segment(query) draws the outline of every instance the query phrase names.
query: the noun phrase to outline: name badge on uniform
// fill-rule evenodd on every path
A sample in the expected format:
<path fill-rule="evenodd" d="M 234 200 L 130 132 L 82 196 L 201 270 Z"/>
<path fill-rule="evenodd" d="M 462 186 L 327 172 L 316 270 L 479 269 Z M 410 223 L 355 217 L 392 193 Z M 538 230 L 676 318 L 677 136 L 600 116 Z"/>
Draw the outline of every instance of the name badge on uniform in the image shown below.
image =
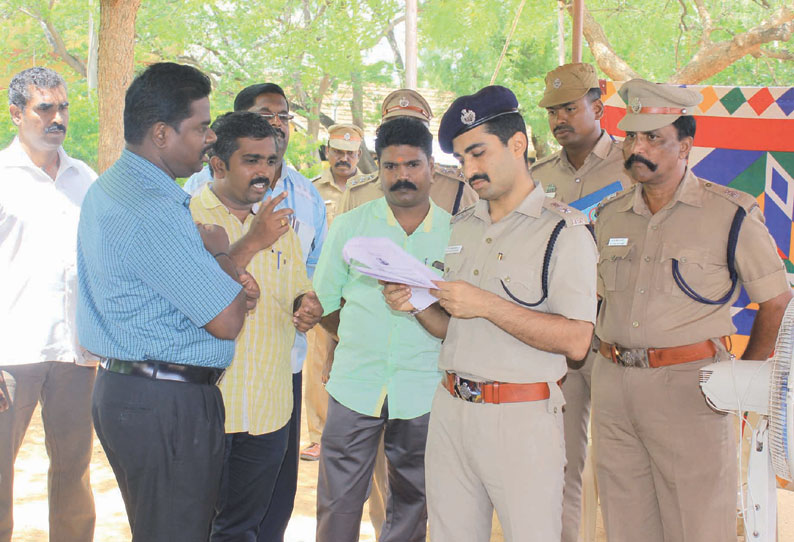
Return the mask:
<path fill-rule="evenodd" d="M 628 238 L 610 238 L 608 242 L 608 246 L 627 246 L 628 242 Z"/>
<path fill-rule="evenodd" d="M 545 189 L 545 193 L 546 197 L 553 198 L 556 196 L 556 185 L 552 184 L 548 184 Z"/>
<path fill-rule="evenodd" d="M 456 254 L 460 253 L 462 249 L 462 245 L 451 245 L 453 246 L 448 246 L 445 251 L 445 254 Z"/>

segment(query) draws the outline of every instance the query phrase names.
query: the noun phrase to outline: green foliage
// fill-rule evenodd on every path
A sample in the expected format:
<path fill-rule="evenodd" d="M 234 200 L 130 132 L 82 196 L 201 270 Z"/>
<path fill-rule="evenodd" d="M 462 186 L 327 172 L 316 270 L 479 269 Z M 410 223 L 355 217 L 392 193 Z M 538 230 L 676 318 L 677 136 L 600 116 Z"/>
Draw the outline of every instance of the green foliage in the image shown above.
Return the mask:
<path fill-rule="evenodd" d="M 311 118 L 311 107 L 357 77 L 361 82 L 398 86 L 399 76 L 393 63 L 369 61 L 376 47 L 384 47 L 384 33 L 404 9 L 404 0 L 145 0 L 137 14 L 135 55 L 138 68 L 163 59 L 196 65 L 211 76 L 215 88 L 211 98 L 214 116 L 230 109 L 237 91 L 254 82 L 272 81 L 281 84 L 293 101 L 303 106 L 301 113 Z M 98 30 L 99 0 L 0 0 L 0 25 L 6 37 L 0 44 L 0 82 L 7 82 L 14 73 L 32 65 L 47 65 L 62 73 L 69 83 L 71 119 L 66 147 L 70 153 L 94 165 L 98 131 L 96 98 L 87 88 L 85 78 L 55 53 L 44 31 L 48 22 L 78 62 L 86 65 L 89 45 L 89 14 Z M 470 93 L 489 84 L 521 0 L 423 0 L 419 14 L 419 84 L 459 94 Z M 603 0 L 587 2 L 589 10 L 608 36 L 615 53 L 645 78 L 664 82 L 691 59 L 700 46 L 704 24 L 692 2 Z M 550 0 L 526 2 L 495 82 L 510 87 L 518 96 L 522 111 L 534 133 L 542 142 L 552 142 L 544 110 L 536 106 L 542 94 L 545 74 L 558 64 L 557 2 Z M 757 25 L 790 0 L 703 0 L 712 20 L 714 41 L 725 40 Z M 705 82 L 712 84 L 759 85 L 789 85 L 794 79 L 794 62 L 748 55 Z M 292 136 L 287 158 L 311 174 L 320 170 L 315 158 L 316 144 L 309 134 L 296 130 Z M 0 120 L 0 144 L 6 145 L 16 131 L 6 114 Z M 364 121 L 370 126 L 379 123 L 379 110 L 364 111 Z M 570 51 L 571 19 L 564 15 L 565 48 Z M 764 46 L 777 51 L 793 50 L 790 43 Z M 585 47 L 584 61 L 592 62 L 590 51 Z"/>

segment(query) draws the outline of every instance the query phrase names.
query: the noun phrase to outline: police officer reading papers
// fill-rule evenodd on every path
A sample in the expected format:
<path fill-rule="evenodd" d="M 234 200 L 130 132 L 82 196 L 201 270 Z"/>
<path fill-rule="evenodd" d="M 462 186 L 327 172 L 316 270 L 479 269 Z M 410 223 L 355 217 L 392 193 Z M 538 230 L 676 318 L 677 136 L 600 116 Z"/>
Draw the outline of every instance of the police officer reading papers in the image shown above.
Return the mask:
<path fill-rule="evenodd" d="M 783 312 L 791 295 L 786 273 L 754 197 L 695 177 L 686 165 L 695 134 L 694 109 L 702 95 L 690 89 L 655 84 L 637 79 L 627 82 L 619 91 L 628 108 L 618 127 L 626 131 L 623 149 L 626 168 L 637 183 L 601 206 L 595 228 L 599 251 L 598 290 L 603 299 L 596 331 L 602 343 L 592 373 L 592 417 L 597 475 L 604 522 L 609 542 L 708 542 L 736 540 L 737 473 L 735 419 L 709 409 L 697 383 L 701 366 L 728 358 L 726 337 L 734 332 L 730 309 L 742 285 L 759 308 L 744 357 L 765 360 L 771 352 Z"/>
<path fill-rule="evenodd" d="M 514 94 L 507 88 L 491 85 L 472 95 L 458 98 L 445 113 L 439 129 L 440 148 L 457 156 L 467 182 L 477 191 L 481 201 L 455 216 L 450 241 L 446 251 L 444 280 L 434 292 L 440 301 L 414 316 L 435 336 L 443 338 L 439 366 L 445 372 L 431 409 L 426 457 L 427 495 L 431 538 L 434 542 L 489 541 L 493 508 L 497 511 L 507 540 L 551 541 L 560 539 L 564 456 L 561 391 L 557 383 L 566 373 L 566 358 L 583 359 L 588 351 L 596 312 L 595 278 L 596 250 L 582 214 L 564 204 L 546 197 L 527 171 L 527 133 Z M 390 284 L 384 287 L 384 296 L 394 310 L 411 311 L 408 287 Z"/>

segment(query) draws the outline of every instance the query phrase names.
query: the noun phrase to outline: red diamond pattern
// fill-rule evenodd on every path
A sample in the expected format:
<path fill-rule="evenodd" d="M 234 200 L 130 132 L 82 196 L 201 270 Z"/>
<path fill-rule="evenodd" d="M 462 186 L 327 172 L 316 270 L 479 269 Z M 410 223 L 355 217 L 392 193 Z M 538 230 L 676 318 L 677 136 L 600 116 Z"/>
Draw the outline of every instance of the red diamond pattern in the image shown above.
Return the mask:
<path fill-rule="evenodd" d="M 753 109 L 757 115 L 760 115 L 775 101 L 768 88 L 763 88 L 746 101 Z"/>

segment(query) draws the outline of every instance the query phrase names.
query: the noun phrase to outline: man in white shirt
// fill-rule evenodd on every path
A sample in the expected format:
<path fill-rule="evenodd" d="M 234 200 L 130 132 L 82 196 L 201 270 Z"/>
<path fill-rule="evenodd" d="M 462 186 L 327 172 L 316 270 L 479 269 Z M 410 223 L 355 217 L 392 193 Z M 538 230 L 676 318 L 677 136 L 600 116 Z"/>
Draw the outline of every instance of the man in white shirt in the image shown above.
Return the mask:
<path fill-rule="evenodd" d="M 10 542 L 13 528 L 13 479 L 15 459 L 36 405 L 40 402 L 50 467 L 48 475 L 49 505 L 49 541 L 93 541 L 95 514 L 89 476 L 92 443 L 91 398 L 96 358 L 78 345 L 75 322 L 75 307 L 77 295 L 76 240 L 80 204 L 97 174 L 83 162 L 69 157 L 62 148 L 68 122 L 67 88 L 61 76 L 48 68 L 35 67 L 16 74 L 9 86 L 9 111 L 19 135 L 0 154 L 0 275 L 4 281 L 0 294 L 0 408 L 0 542 Z"/>

